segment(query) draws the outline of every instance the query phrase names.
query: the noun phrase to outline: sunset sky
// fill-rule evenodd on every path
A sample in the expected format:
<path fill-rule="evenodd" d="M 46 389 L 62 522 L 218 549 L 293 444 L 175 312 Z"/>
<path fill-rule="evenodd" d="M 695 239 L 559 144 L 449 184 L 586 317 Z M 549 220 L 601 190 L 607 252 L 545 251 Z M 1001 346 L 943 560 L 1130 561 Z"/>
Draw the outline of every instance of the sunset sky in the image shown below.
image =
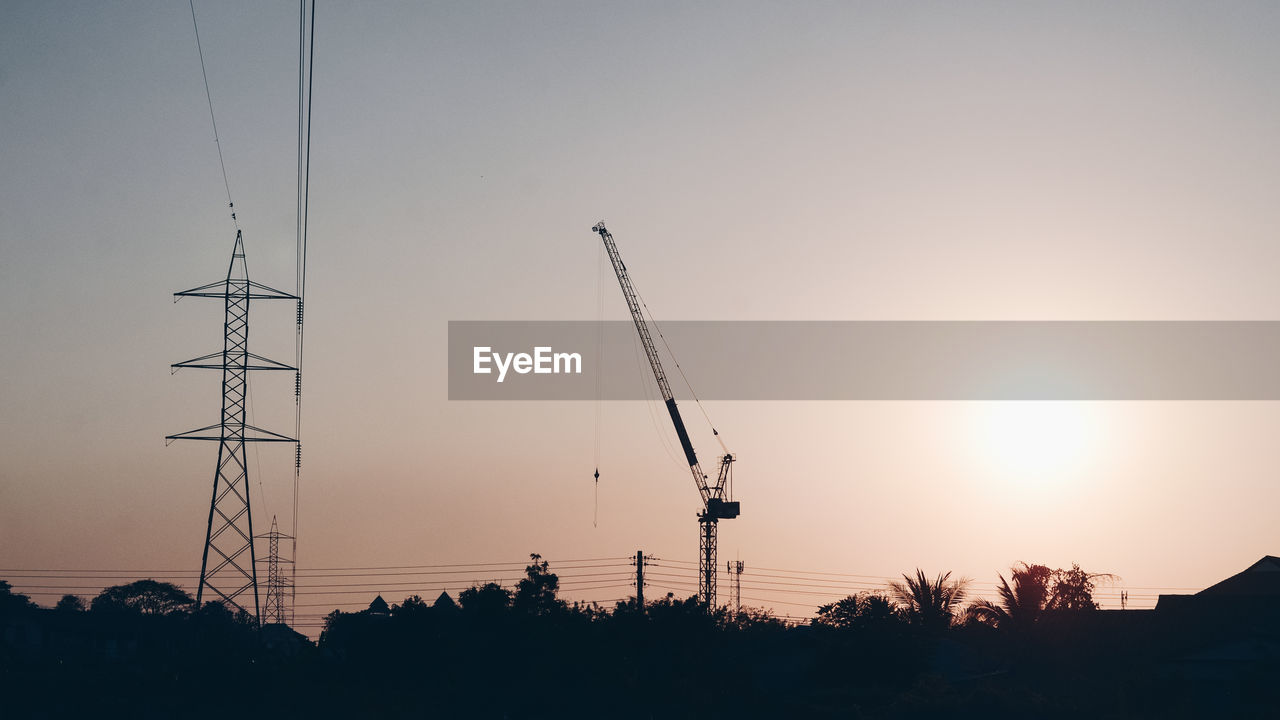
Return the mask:
<path fill-rule="evenodd" d="M 445 337 L 449 320 L 595 320 L 601 281 L 605 319 L 626 319 L 626 307 L 590 225 L 606 218 L 639 289 L 658 320 L 1268 320 L 1279 319 L 1280 4 L 1160 2 L 1108 3 L 671 3 L 318 3 L 316 27 L 299 567 L 389 566 L 628 556 L 638 549 L 675 561 L 696 562 L 698 499 L 661 408 L 636 401 L 602 406 L 598 527 L 592 527 L 597 411 L 593 402 L 449 402 Z M 217 375 L 167 366 L 220 348 L 221 310 L 216 301 L 172 301 L 172 292 L 221 278 L 234 240 L 186 2 L 6 2 L 0 14 L 0 580 L 16 569 L 197 570 L 217 445 L 163 442 L 163 436 L 217 421 Z M 720 525 L 720 557 L 762 567 L 889 577 L 918 567 L 992 581 L 1017 560 L 1118 573 L 1137 606 L 1150 606 L 1159 588 L 1203 588 L 1280 549 L 1273 514 L 1280 501 L 1280 406 L 1272 402 L 707 402 L 707 409 L 737 459 L 741 518 Z M 297 5 L 289 3 L 196 3 L 218 129 L 253 280 L 294 290 Z M 265 446 L 252 458 L 254 517 L 263 530 L 274 513 L 290 528 L 291 451 Z M 255 305 L 250 348 L 292 362 L 292 308 Z M 253 424 L 292 433 L 291 378 L 254 380 Z M 804 616 L 819 600 L 757 590 L 780 611 Z M 717 446 L 692 406 L 686 419 L 704 456 Z"/>

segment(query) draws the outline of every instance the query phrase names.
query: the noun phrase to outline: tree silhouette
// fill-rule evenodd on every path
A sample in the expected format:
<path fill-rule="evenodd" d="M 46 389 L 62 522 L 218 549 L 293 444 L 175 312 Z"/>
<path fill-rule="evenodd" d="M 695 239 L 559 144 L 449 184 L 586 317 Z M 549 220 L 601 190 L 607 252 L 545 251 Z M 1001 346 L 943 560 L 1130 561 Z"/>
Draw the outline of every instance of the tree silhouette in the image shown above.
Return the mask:
<path fill-rule="evenodd" d="M 201 608 L 195 609 L 192 602 L 192 616 L 199 622 L 207 626 L 231 625 L 252 626 L 257 625 L 249 613 L 242 609 L 232 610 L 225 604 L 219 601 L 206 601 Z"/>
<path fill-rule="evenodd" d="M 512 593 L 497 583 L 491 582 L 478 587 L 471 587 L 461 592 L 458 601 L 464 611 L 471 614 L 483 617 L 493 617 L 504 613 L 510 608 L 512 600 Z"/>
<path fill-rule="evenodd" d="M 59 611 L 70 612 L 79 612 L 87 610 L 84 600 L 78 596 L 71 594 L 64 594 L 55 605 L 55 609 Z"/>
<path fill-rule="evenodd" d="M 175 708 L 207 691 L 210 673 L 224 674 L 246 690 L 235 698 L 281 715 L 423 717 L 454 715 L 506 717 L 716 717 L 1056 717 L 1082 713 L 1085 702 L 1112 706 L 1116 717 L 1273 717 L 1274 681 L 1280 665 L 1267 650 L 1278 624 L 1272 603 L 1261 607 L 1266 619 L 1199 618 L 1193 613 L 1091 613 L 1093 584 L 1106 575 L 1020 563 L 999 578 L 1000 598 L 973 604 L 970 617 L 984 627 L 950 627 L 966 590 L 964 581 L 914 570 L 887 592 L 858 593 L 820 607 L 813 624 L 793 626 L 760 609 L 707 611 L 697 597 L 665 593 L 642 608 L 632 599 L 606 610 L 593 603 L 566 604 L 558 597 L 559 579 L 541 557 L 532 555 L 523 579 L 506 587 L 480 583 L 459 593 L 460 605 L 410 595 L 386 613 L 330 612 L 316 648 L 281 625 L 259 628 L 255 620 L 218 601 L 192 610 L 189 595 L 152 579 L 106 589 L 88 613 L 73 612 L 85 602 L 66 595 L 55 609 L 37 608 L 5 583 L 0 588 L 6 606 L 31 608 L 0 616 L 0 685 L 22 689 L 29 698 L 16 707 L 9 691 L 0 716 L 125 715 L 158 703 Z M 1212 672 L 1209 683 L 1168 669 L 1193 663 Z M 1225 661 L 1196 660 L 1217 647 L 1221 637 L 1230 642 Z M 1230 679 L 1237 700 L 1223 701 L 1222 679 Z M 1262 649 L 1257 658 L 1235 651 Z"/>
<path fill-rule="evenodd" d="M 415 594 L 405 598 L 402 603 L 392 606 L 390 610 L 392 616 L 398 618 L 412 618 L 421 617 L 430 611 L 430 605 L 427 604 L 420 595 Z"/>
<path fill-rule="evenodd" d="M 108 587 L 92 600 L 90 609 L 97 612 L 106 611 L 128 611 L 146 615 L 168 615 L 191 610 L 194 602 L 190 595 L 175 585 L 150 579 L 143 579 L 128 584 Z"/>
<path fill-rule="evenodd" d="M 26 595 L 12 592 L 12 586 L 6 581 L 0 580 L 0 615 L 36 607 L 36 606 Z"/>
<path fill-rule="evenodd" d="M 902 619 L 898 608 L 890 598 L 878 593 L 859 593 L 847 597 L 835 603 L 819 606 L 814 623 L 821 625 L 841 629 L 852 629 L 897 622 Z"/>
<path fill-rule="evenodd" d="M 549 571 L 549 563 L 541 559 L 540 554 L 534 553 L 530 555 L 531 563 L 526 569 L 526 577 L 518 583 L 513 602 L 515 609 L 526 614 L 539 616 L 552 614 L 564 609 L 565 604 L 556 597 L 559 587 L 559 580 L 557 575 Z"/>
<path fill-rule="evenodd" d="M 1107 573 L 1088 573 L 1083 570 L 1075 563 L 1069 570 L 1058 569 L 1054 574 L 1054 584 L 1046 604 L 1047 608 L 1055 610 L 1097 610 L 1099 605 L 1093 600 L 1092 594 L 1097 581 L 1109 582 L 1115 580 L 1117 576 Z"/>
<path fill-rule="evenodd" d="M 695 594 L 683 599 L 679 598 L 669 591 L 663 598 L 647 603 L 644 615 L 652 622 L 653 626 L 663 626 L 675 632 L 702 631 L 723 627 L 726 622 L 728 611 L 723 606 L 708 610 Z"/>
<path fill-rule="evenodd" d="M 997 593 L 1000 599 L 998 604 L 984 599 L 976 601 L 967 608 L 966 616 L 970 621 L 1005 629 L 1024 629 L 1034 623 L 1045 609 L 1050 593 L 1050 582 L 1054 572 L 1045 565 L 1029 565 L 1025 562 L 1011 568 L 1012 585 L 1001 573 Z"/>
<path fill-rule="evenodd" d="M 766 609 L 757 607 L 744 606 L 731 613 L 726 613 L 725 626 L 741 631 L 777 630 L 786 629 L 786 623 Z"/>
<path fill-rule="evenodd" d="M 915 578 L 903 574 L 904 582 L 892 582 L 889 586 L 891 595 L 904 607 L 907 619 L 929 631 L 943 631 L 951 625 L 957 608 L 967 595 L 968 578 L 951 579 L 951 572 L 939 573 L 934 580 L 930 580 L 921 569 L 917 569 Z"/>
<path fill-rule="evenodd" d="M 983 600 L 976 601 L 966 610 L 966 618 L 973 622 L 1006 629 L 1025 629 L 1035 623 L 1046 610 L 1095 610 L 1099 605 L 1091 598 L 1096 580 L 1114 578 L 1108 573 L 1086 573 L 1075 563 L 1070 570 L 1053 570 L 1043 565 L 1022 563 L 1011 568 L 1011 583 L 999 574 L 1000 584 L 997 588 L 999 603 Z"/>

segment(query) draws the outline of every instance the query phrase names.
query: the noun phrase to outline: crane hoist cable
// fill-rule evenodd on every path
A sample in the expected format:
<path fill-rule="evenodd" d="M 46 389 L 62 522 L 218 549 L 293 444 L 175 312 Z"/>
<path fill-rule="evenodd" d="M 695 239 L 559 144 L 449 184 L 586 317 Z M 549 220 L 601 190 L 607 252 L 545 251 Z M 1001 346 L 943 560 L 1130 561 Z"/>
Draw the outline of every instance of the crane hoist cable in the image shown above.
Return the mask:
<path fill-rule="evenodd" d="M 602 425 L 604 346 L 603 341 L 604 319 L 604 294 L 605 252 L 601 247 L 598 257 L 596 279 L 596 295 L 595 380 L 595 423 L 594 456 L 595 469 L 593 476 L 593 527 L 598 527 L 598 496 L 600 472 Z"/>

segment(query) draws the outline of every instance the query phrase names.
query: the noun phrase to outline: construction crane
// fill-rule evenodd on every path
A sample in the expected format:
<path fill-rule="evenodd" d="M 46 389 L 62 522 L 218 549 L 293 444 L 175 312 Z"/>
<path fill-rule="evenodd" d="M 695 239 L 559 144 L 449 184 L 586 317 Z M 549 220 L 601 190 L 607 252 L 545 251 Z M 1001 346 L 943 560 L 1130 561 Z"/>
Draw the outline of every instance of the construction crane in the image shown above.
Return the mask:
<path fill-rule="evenodd" d="M 736 518 L 740 513 L 740 503 L 732 500 L 732 466 L 736 457 L 726 450 L 721 458 L 716 480 L 712 484 L 701 468 L 643 313 L 641 304 L 611 234 L 606 230 L 605 223 L 601 221 L 592 227 L 592 232 L 599 234 L 612 264 L 652 371 L 670 416 L 703 504 L 702 511 L 697 514 L 700 527 L 699 578 L 699 601 L 709 610 L 716 608 L 717 548 L 718 520 Z"/>

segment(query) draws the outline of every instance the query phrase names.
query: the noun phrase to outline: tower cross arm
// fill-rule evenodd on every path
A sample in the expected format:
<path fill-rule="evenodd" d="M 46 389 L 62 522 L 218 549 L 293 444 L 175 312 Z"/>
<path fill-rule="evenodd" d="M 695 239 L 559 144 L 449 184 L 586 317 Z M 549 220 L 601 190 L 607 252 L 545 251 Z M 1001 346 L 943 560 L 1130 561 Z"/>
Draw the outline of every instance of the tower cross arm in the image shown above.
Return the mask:
<path fill-rule="evenodd" d="M 295 443 L 296 439 L 277 433 L 246 424 L 244 426 L 244 433 L 242 437 L 228 436 L 220 423 L 172 435 L 165 436 L 165 441 L 184 440 L 218 441 L 231 440 L 250 442 L 282 442 Z"/>
<path fill-rule="evenodd" d="M 188 297 L 225 298 L 229 296 L 238 297 L 246 297 L 250 299 L 264 299 L 299 300 L 298 296 L 253 281 L 241 279 L 226 279 L 174 293 L 175 300 Z"/>
<path fill-rule="evenodd" d="M 225 365 L 223 360 L 224 352 L 220 351 L 177 363 L 172 364 L 171 368 L 177 369 L 186 368 L 211 369 L 224 369 Z M 245 356 L 254 362 L 243 364 L 244 370 L 286 370 L 293 371 L 298 368 L 251 353 L 246 352 Z"/>

